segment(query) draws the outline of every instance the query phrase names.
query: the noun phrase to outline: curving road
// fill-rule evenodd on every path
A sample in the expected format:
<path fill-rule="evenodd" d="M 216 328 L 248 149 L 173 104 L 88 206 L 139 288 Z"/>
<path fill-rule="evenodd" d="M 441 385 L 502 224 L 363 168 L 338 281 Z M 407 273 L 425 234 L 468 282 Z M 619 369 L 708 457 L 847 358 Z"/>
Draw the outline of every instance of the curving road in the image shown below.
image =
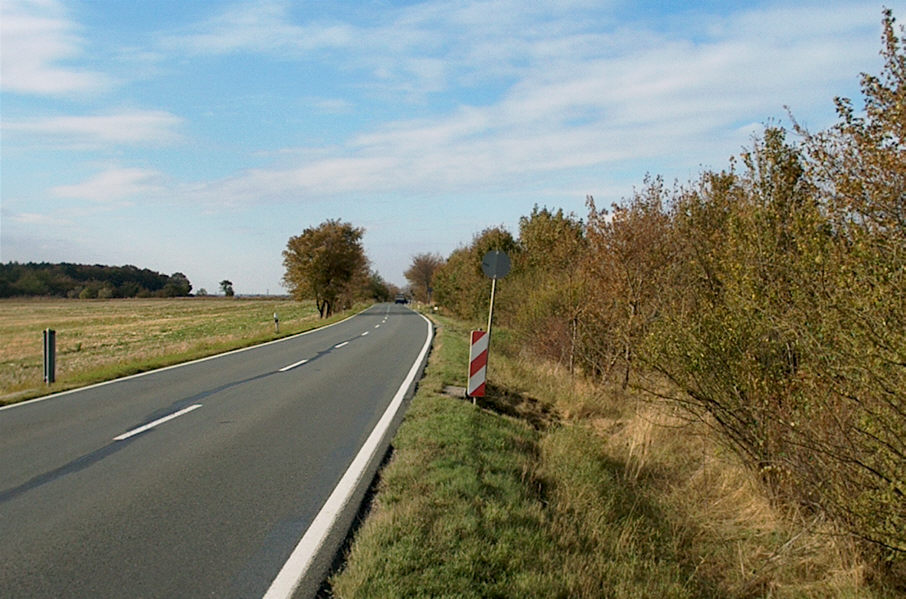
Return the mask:
<path fill-rule="evenodd" d="M 253 597 L 290 595 L 299 577 L 298 567 L 309 570 L 296 596 L 313 593 L 342 533 L 335 531 L 313 564 L 299 557 L 303 537 L 382 416 L 397 421 L 403 411 L 396 409 L 424 362 L 431 338 L 431 323 L 405 307 L 381 304 L 341 323 L 288 339 L 0 410 L 0 597 Z M 383 443 L 367 460 L 369 469 L 359 482 L 368 483 L 390 436 L 375 434 Z M 339 519 L 347 524 L 354 505 Z M 360 483 L 352 503 L 364 492 Z"/>

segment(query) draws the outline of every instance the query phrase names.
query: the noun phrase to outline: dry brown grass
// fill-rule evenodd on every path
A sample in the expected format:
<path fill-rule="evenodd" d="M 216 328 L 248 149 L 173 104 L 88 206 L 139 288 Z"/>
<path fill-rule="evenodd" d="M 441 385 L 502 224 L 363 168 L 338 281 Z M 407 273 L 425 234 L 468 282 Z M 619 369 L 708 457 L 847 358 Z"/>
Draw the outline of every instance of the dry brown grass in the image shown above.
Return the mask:
<path fill-rule="evenodd" d="M 276 337 L 272 315 L 277 312 L 280 318 L 280 334 L 286 334 L 310 328 L 317 322 L 317 314 L 311 303 L 300 303 L 280 298 L 209 298 L 82 300 L 40 299 L 0 300 L 0 404 L 44 392 L 42 331 L 49 327 L 56 331 L 57 366 L 55 390 L 203 355 Z"/>
<path fill-rule="evenodd" d="M 715 442 L 710 430 L 701 423 L 690 422 L 664 405 L 638 402 L 619 432 L 603 435 L 608 454 L 624 461 L 626 479 L 635 482 L 644 477 L 659 492 L 666 512 L 674 515 L 672 524 L 687 543 L 686 558 L 696 561 L 697 571 L 735 597 L 872 597 L 865 584 L 865 566 L 853 542 L 843 536 L 828 522 L 780 507 L 774 503 L 755 473 L 744 467 L 736 457 Z"/>
<path fill-rule="evenodd" d="M 868 568 L 854 542 L 824 520 L 783 507 L 774 501 L 756 473 L 746 468 L 736 456 L 721 445 L 706 423 L 695 421 L 669 403 L 638 391 L 594 385 L 581 377 L 573 377 L 563 366 L 523 358 L 507 359 L 498 354 L 493 375 L 502 387 L 512 386 L 533 395 L 541 405 L 553 406 L 565 425 L 591 430 L 600 440 L 598 449 L 606 459 L 622 465 L 622 482 L 650 499 L 665 516 L 678 557 L 699 576 L 728 597 L 815 598 L 879 597 L 885 594 L 867 585 Z"/>

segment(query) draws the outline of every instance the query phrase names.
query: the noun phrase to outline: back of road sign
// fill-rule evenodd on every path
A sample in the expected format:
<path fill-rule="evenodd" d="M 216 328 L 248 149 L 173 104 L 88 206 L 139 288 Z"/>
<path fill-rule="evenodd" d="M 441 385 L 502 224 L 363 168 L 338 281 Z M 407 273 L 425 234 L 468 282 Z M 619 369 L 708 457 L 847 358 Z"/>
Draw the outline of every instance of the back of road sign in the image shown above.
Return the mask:
<path fill-rule="evenodd" d="M 482 269 L 485 275 L 494 280 L 503 278 L 509 273 L 511 266 L 510 260 L 506 253 L 498 250 L 492 250 L 485 254 L 482 261 Z"/>

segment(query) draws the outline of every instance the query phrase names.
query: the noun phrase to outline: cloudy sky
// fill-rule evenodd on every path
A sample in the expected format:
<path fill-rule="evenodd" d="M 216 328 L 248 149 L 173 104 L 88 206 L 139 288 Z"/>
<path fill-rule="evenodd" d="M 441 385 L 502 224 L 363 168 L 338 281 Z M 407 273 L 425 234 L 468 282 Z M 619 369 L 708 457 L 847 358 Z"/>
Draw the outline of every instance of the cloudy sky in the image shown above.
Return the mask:
<path fill-rule="evenodd" d="M 167 273 L 184 272 L 197 289 L 217 290 L 220 279 L 232 279 L 237 293 L 282 293 L 282 251 L 289 237 L 334 217 L 365 228 L 365 251 L 383 278 L 399 285 L 414 253 L 436 252 L 445 256 L 487 226 L 504 225 L 515 234 L 518 220 L 536 204 L 584 215 L 587 193 L 603 206 L 629 195 L 648 172 L 685 183 L 705 168 L 723 168 L 767 121 L 789 124 L 785 108 L 814 131 L 832 124 L 834 96 L 859 97 L 859 73 L 880 70 L 881 5 L 868 2 L 556 0 L 369 1 L 0 0 L 1 33 L 0 261 L 61 261 L 139 266 Z"/>

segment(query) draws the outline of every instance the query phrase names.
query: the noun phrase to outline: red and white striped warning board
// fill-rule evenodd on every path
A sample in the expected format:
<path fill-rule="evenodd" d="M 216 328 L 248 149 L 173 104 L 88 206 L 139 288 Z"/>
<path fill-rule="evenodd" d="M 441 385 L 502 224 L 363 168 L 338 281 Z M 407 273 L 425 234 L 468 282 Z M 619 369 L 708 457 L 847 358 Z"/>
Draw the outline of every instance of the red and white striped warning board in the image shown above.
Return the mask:
<path fill-rule="evenodd" d="M 467 393 L 469 397 L 485 397 L 485 390 L 488 355 L 488 336 L 486 331 L 471 331 L 471 337 L 469 363 L 469 375 Z"/>

